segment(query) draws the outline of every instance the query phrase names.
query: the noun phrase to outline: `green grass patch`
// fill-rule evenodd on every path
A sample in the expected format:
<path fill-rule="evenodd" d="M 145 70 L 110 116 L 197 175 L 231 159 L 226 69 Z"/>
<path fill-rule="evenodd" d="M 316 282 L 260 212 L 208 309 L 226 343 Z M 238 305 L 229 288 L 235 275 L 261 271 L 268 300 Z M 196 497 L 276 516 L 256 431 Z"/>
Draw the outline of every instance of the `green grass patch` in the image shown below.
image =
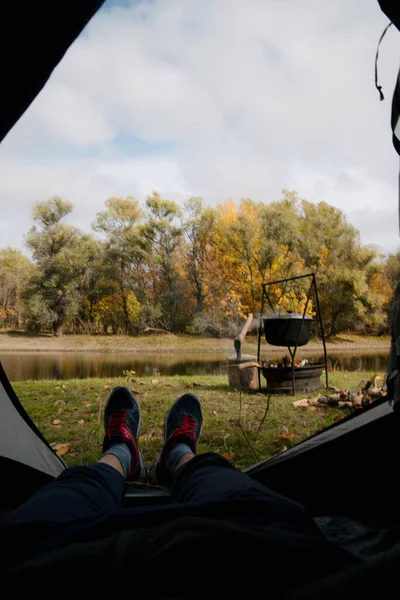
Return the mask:
<path fill-rule="evenodd" d="M 159 376 L 155 378 L 131 378 L 70 380 L 60 381 L 29 381 L 14 383 L 14 388 L 26 410 L 50 443 L 69 443 L 69 452 L 62 457 L 68 465 L 87 464 L 95 461 L 100 457 L 103 434 L 103 410 L 111 389 L 117 385 L 127 385 L 134 391 L 142 410 L 142 428 L 140 438 L 140 447 L 148 464 L 153 461 L 162 447 L 162 426 L 165 413 L 176 398 L 188 391 L 195 393 L 203 403 L 204 425 L 198 452 L 213 451 L 223 454 L 241 468 L 245 468 L 301 441 L 347 415 L 348 411 L 327 407 L 318 408 L 315 412 L 293 407 L 293 400 L 306 397 L 303 393 L 293 396 L 274 396 L 270 398 L 269 408 L 261 429 L 260 424 L 265 413 L 267 398 L 264 394 L 247 394 L 229 389 L 226 376 Z M 362 379 L 370 378 L 375 373 L 355 372 L 339 372 L 330 375 L 330 384 L 346 389 L 354 389 Z"/>

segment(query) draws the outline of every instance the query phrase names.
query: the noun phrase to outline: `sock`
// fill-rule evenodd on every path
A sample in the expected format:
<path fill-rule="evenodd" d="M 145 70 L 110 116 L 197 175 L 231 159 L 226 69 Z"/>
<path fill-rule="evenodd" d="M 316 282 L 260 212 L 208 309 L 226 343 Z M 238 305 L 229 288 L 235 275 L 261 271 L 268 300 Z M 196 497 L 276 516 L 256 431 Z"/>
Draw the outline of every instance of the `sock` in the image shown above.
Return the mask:
<path fill-rule="evenodd" d="M 121 463 L 123 468 L 124 472 L 125 479 L 130 471 L 131 462 L 132 460 L 132 456 L 130 451 L 127 445 L 123 443 L 119 443 L 111 446 L 103 455 L 111 454 L 117 457 Z"/>
<path fill-rule="evenodd" d="M 172 473 L 177 463 L 184 454 L 190 453 L 194 455 L 192 451 L 189 446 L 184 443 L 178 443 L 169 453 L 167 462 L 168 470 Z"/>

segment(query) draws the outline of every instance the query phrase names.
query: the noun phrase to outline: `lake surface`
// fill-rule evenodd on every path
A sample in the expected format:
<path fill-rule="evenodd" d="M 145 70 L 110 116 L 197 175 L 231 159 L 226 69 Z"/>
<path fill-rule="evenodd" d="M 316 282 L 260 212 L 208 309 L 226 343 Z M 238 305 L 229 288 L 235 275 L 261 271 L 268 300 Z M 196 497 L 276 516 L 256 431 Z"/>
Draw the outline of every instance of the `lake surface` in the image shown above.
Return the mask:
<path fill-rule="evenodd" d="M 53 379 L 86 378 L 91 377 L 115 377 L 122 376 L 124 370 L 134 370 L 137 376 L 176 375 L 203 375 L 226 374 L 226 356 L 220 353 L 214 354 L 195 354 L 171 353 L 167 354 L 145 353 L 138 354 L 82 352 L 47 353 L 43 352 L 22 352 L 18 353 L 0 353 L 0 360 L 10 381 Z M 372 371 L 381 372 L 387 370 L 388 352 L 366 354 L 362 353 L 358 355 L 346 353 L 338 354 L 328 354 L 330 366 L 336 370 L 357 371 Z M 307 354 L 307 358 L 323 362 L 323 355 L 311 356 Z M 275 359 L 277 354 L 271 354 L 268 359 Z"/>

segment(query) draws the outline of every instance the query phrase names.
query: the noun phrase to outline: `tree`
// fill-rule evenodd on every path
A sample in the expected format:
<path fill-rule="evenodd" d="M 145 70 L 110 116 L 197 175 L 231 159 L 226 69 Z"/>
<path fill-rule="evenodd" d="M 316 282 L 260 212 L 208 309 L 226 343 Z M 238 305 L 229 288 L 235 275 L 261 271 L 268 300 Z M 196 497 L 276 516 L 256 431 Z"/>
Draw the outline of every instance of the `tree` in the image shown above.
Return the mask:
<path fill-rule="evenodd" d="M 257 312 L 260 306 L 262 283 L 296 274 L 302 270 L 303 264 L 297 253 L 295 241 L 297 237 L 299 220 L 294 202 L 289 197 L 282 202 L 267 205 L 247 199 L 242 200 L 238 206 L 229 201 L 218 207 L 218 225 L 217 244 L 221 250 L 224 278 L 230 281 L 230 290 L 236 293 L 241 299 L 241 305 L 244 313 Z M 279 297 L 281 291 L 277 288 L 269 288 L 273 300 Z"/>
<path fill-rule="evenodd" d="M 370 291 L 368 276 L 377 258 L 376 250 L 361 245 L 358 231 L 346 221 L 345 215 L 338 209 L 323 202 L 315 204 L 302 200 L 300 214 L 299 251 L 304 261 L 305 268 L 316 273 L 320 298 L 321 310 L 328 335 L 334 335 L 346 329 L 364 328 L 367 322 L 371 325 L 382 322 L 382 302 Z"/>
<path fill-rule="evenodd" d="M 48 318 L 51 323 L 54 335 L 61 336 L 64 322 L 69 317 L 73 317 L 78 313 L 82 297 L 80 291 L 81 283 L 96 252 L 96 244 L 92 237 L 83 233 L 78 229 L 60 222 L 67 215 L 72 212 L 72 204 L 58 197 L 53 197 L 48 200 L 36 203 L 33 209 L 33 215 L 34 225 L 29 232 L 26 239 L 27 245 L 32 252 L 37 268 L 27 294 L 28 301 L 33 302 L 37 306 L 42 304 L 44 309 L 48 314 Z"/>
<path fill-rule="evenodd" d="M 180 215 L 180 209 L 174 201 L 163 199 L 155 192 L 146 199 L 147 221 L 142 231 L 150 246 L 148 254 L 149 264 L 153 274 L 153 286 L 154 300 L 159 299 L 167 320 L 166 326 L 174 332 L 177 328 L 177 306 L 179 298 L 179 279 L 177 250 L 182 241 L 182 228 L 178 226 L 177 221 Z"/>
<path fill-rule="evenodd" d="M 103 274 L 103 285 L 108 280 L 108 296 L 114 292 L 116 296 L 115 300 L 119 306 L 119 310 L 115 313 L 113 331 L 116 327 L 116 314 L 121 315 L 123 322 L 123 330 L 127 333 L 131 333 L 132 327 L 136 328 L 138 323 L 133 321 L 129 306 L 129 300 L 133 294 L 138 302 L 143 303 L 148 302 L 147 283 L 147 259 L 149 248 L 149 243 L 142 232 L 142 226 L 143 212 L 136 200 L 132 197 L 120 198 L 113 197 L 106 201 L 106 211 L 98 213 L 96 221 L 93 225 L 94 230 L 105 235 L 105 255 Z"/>
<path fill-rule="evenodd" d="M 0 251 L 0 323 L 10 327 L 16 327 L 20 328 L 22 324 L 26 308 L 21 296 L 34 272 L 35 268 L 34 264 L 18 250 L 8 247 Z"/>
<path fill-rule="evenodd" d="M 212 287 L 211 281 L 213 276 L 211 265 L 215 257 L 215 250 L 213 242 L 215 222 L 215 210 L 210 208 L 204 208 L 202 199 L 198 197 L 191 197 L 184 205 L 184 217 L 182 221 L 182 226 L 187 238 L 187 242 L 184 252 L 185 269 L 195 298 L 196 304 L 195 313 L 202 313 L 204 309 L 204 302 Z"/>

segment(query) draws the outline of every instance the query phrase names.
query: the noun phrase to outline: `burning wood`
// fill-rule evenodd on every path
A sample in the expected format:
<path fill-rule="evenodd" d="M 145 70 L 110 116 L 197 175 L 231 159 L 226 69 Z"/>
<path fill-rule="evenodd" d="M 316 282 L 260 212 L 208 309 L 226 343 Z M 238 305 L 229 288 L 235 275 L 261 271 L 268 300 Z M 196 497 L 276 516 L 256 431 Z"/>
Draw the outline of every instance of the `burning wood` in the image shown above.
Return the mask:
<path fill-rule="evenodd" d="M 292 360 L 289 355 L 285 355 L 280 361 L 267 361 L 263 363 L 263 366 L 267 368 L 285 368 L 292 367 Z M 293 365 L 297 368 L 302 368 L 311 364 L 309 362 L 307 359 L 296 358 Z"/>
<path fill-rule="evenodd" d="M 315 398 L 298 400 L 292 403 L 295 407 L 308 409 L 317 406 L 333 406 L 341 408 L 349 408 L 358 409 L 386 395 L 386 379 L 385 377 L 380 388 L 379 381 L 383 378 L 376 375 L 367 381 L 362 380 L 355 390 L 351 391 L 330 387 L 325 394 Z"/>

